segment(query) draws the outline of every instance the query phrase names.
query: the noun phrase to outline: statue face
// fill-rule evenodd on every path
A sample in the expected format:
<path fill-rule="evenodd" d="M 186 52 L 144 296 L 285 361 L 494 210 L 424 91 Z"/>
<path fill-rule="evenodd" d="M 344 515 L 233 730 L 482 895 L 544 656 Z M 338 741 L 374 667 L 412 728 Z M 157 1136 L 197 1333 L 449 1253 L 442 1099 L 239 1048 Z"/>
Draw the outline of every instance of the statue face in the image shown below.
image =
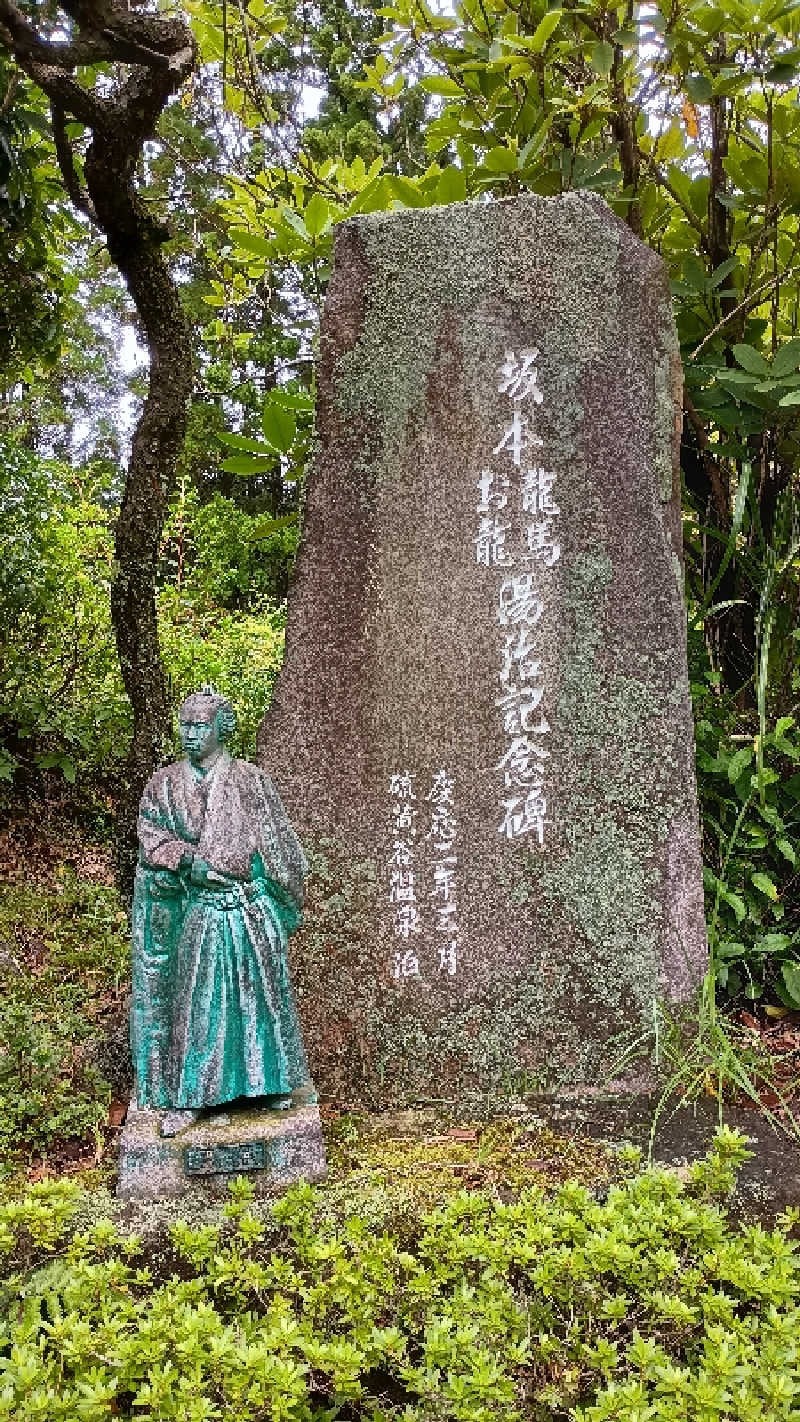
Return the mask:
<path fill-rule="evenodd" d="M 194 708 L 192 714 L 194 719 L 188 720 L 181 719 L 179 723 L 180 738 L 183 748 L 191 762 L 196 765 L 201 765 L 214 757 L 221 747 L 216 712 L 209 710 L 205 717 L 200 709 Z"/>

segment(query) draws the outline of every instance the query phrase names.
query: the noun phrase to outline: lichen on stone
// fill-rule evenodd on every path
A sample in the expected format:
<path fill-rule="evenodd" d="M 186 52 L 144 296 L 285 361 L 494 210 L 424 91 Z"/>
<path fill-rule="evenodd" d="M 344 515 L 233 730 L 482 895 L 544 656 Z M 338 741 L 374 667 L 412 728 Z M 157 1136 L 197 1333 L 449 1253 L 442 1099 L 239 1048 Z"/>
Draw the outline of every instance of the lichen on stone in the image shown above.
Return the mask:
<path fill-rule="evenodd" d="M 344 766 L 332 756 L 325 781 L 355 805 L 351 837 L 323 848 L 297 952 L 321 1058 L 337 1092 L 352 1083 L 361 1099 L 400 1100 L 488 1091 L 502 1095 L 523 1079 L 541 1086 L 600 1079 L 614 1064 L 614 1034 L 639 1028 L 657 989 L 664 944 L 672 825 L 691 808 L 689 729 L 673 542 L 678 535 L 672 473 L 675 410 L 667 294 L 657 262 L 593 195 L 571 194 L 361 216 L 343 227 L 342 251 L 353 264 L 336 275 L 342 341 L 329 340 L 325 381 L 333 431 L 325 456 L 325 565 L 313 570 L 317 612 L 302 630 L 325 666 L 331 635 L 351 638 L 343 663 L 362 675 Z M 538 445 L 529 460 L 554 474 L 560 556 L 536 584 L 543 612 L 535 630 L 546 696 L 549 819 L 546 846 L 502 838 L 500 757 L 508 743 L 496 696 L 504 645 L 491 569 L 475 566 L 476 482 L 492 463 L 509 412 L 496 378 L 508 352 L 535 348 L 544 402 L 533 412 Z M 401 763 L 426 776 L 435 762 L 459 769 L 469 825 L 463 864 L 463 975 L 451 983 L 436 976 L 436 937 L 429 923 L 418 944 L 427 981 L 394 979 L 395 949 L 386 870 L 388 827 L 382 786 Z M 295 696 L 305 726 L 319 712 L 346 723 L 352 709 L 331 676 L 319 695 Z M 366 508 L 364 549 L 338 512 L 336 479 L 349 509 Z M 506 465 L 509 506 L 521 491 L 522 475 Z M 514 558 L 534 551 L 520 522 Z M 332 561 L 348 590 L 338 604 Z"/>

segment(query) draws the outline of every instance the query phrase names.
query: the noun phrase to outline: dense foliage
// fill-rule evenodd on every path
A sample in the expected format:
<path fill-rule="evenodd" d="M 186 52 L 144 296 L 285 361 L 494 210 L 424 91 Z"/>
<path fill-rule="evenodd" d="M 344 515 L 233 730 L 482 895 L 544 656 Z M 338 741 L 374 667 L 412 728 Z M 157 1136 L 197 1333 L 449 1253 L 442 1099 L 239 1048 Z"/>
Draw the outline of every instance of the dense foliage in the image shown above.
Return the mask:
<path fill-rule="evenodd" d="M 114 781 L 123 760 L 130 729 L 130 706 L 124 694 L 110 625 L 109 592 L 113 561 L 113 476 L 103 463 L 77 468 L 37 457 L 12 442 L 0 441 L 0 514 L 4 529 L 4 553 L 0 574 L 0 778 L 53 768 L 89 788 Z M 239 712 L 238 749 L 249 754 L 279 666 L 283 642 L 283 617 L 270 600 L 270 546 L 277 539 L 277 560 L 285 557 L 284 542 L 292 533 L 263 531 L 264 518 L 248 515 L 219 494 L 204 507 L 179 496 L 173 510 L 164 551 L 165 571 L 160 601 L 162 649 L 174 703 L 203 681 L 211 681 L 235 698 Z"/>
<path fill-rule="evenodd" d="M 0 289 L 4 295 L 0 312 L 0 390 L 8 377 L 20 378 L 30 374 L 28 363 L 37 359 L 48 365 L 57 358 L 59 346 L 62 275 L 54 250 L 54 232 L 47 220 L 48 201 L 52 194 L 54 174 L 48 172 L 46 126 L 41 100 L 0 52 Z"/>
<path fill-rule="evenodd" d="M 507 1203 L 482 1190 L 458 1190 L 425 1214 L 404 1213 L 379 1170 L 366 1185 L 343 1179 L 319 1190 L 298 1185 L 273 1207 L 252 1205 L 247 1181 L 235 1182 L 230 1204 L 206 1222 L 176 1222 L 141 1239 L 107 1219 L 76 1221 L 81 1193 L 67 1182 L 46 1182 L 0 1204 L 0 1252 L 5 1260 L 5 1299 L 11 1304 L 0 1369 L 0 1416 L 27 1422 L 97 1422 L 109 1416 L 160 1419 L 304 1422 L 340 1417 L 407 1422 L 479 1422 L 573 1418 L 577 1422 L 618 1422 L 789 1419 L 796 1415 L 800 1386 L 796 1337 L 800 1312 L 800 1276 L 790 1220 L 772 1231 L 732 1227 L 713 1199 L 730 1189 L 736 1164 L 747 1154 L 740 1136 L 722 1131 L 708 1159 L 691 1168 L 685 1181 L 662 1169 L 628 1174 L 600 1200 L 572 1181 L 551 1192 L 532 1184 Z"/>

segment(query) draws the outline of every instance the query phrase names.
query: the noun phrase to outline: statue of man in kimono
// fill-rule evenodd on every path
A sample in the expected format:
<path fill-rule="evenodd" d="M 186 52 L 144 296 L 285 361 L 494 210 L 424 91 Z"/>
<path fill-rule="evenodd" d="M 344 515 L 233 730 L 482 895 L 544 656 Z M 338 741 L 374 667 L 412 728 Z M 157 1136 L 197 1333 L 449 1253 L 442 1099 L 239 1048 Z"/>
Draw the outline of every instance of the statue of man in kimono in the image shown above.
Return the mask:
<path fill-rule="evenodd" d="M 174 1135 L 194 1120 L 200 1109 L 243 1097 L 268 1099 L 269 1105 L 288 1109 L 293 1088 L 311 1085 L 287 963 L 287 938 L 300 921 L 306 860 L 271 778 L 254 765 L 231 757 L 224 744 L 236 725 L 231 703 L 208 687 L 186 699 L 179 711 L 181 741 L 187 758 L 156 771 L 141 800 L 138 830 L 140 849 L 133 904 L 133 989 L 131 1035 L 139 1106 L 162 1111 L 161 1134 Z"/>

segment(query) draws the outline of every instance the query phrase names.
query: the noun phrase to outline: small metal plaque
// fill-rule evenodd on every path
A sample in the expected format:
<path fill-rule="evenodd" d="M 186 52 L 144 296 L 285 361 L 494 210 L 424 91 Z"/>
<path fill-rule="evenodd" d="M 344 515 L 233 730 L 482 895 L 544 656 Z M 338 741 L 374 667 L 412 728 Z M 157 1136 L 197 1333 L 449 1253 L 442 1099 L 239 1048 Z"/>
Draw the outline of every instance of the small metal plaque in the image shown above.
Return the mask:
<path fill-rule="evenodd" d="M 281 1142 L 260 1141 L 255 1141 L 203 1147 L 187 1147 L 184 1151 L 184 1170 L 187 1175 L 201 1175 L 218 1173 L 237 1174 L 255 1170 L 274 1168 L 280 1169 L 284 1162 L 284 1153 Z"/>

